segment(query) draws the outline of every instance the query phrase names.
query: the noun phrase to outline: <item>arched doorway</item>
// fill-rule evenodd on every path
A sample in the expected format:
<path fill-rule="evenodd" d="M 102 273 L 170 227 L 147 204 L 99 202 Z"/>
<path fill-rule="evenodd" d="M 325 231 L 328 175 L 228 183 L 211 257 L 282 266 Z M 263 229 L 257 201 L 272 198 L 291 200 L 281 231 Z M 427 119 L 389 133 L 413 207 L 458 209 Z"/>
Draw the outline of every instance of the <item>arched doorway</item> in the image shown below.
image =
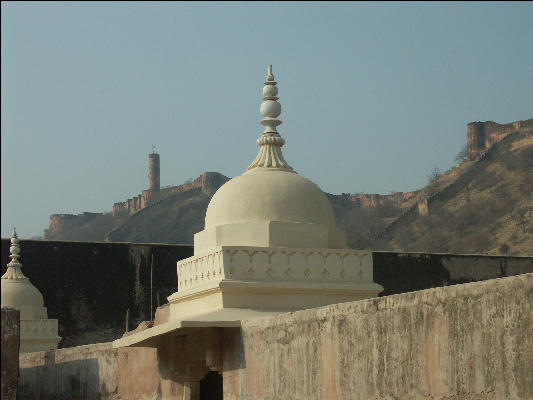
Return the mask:
<path fill-rule="evenodd" d="M 214 371 L 210 371 L 200 382 L 200 400 L 223 400 L 223 380 L 222 375 Z"/>

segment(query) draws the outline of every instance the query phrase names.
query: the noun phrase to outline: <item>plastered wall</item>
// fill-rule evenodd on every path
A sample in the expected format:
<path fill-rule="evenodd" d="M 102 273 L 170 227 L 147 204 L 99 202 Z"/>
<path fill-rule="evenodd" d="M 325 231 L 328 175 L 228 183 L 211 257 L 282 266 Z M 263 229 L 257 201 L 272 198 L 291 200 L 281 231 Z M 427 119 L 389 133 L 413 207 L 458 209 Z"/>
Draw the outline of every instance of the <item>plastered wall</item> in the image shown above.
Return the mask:
<path fill-rule="evenodd" d="M 68 399 L 98 399 L 102 400 L 117 399 L 117 350 L 112 348 L 111 342 L 68 348 L 52 351 L 20 354 L 19 361 L 20 366 L 19 389 L 18 400 L 51 399 L 59 400 Z"/>
<path fill-rule="evenodd" d="M 20 343 L 20 311 L 12 308 L 1 307 L 1 400 L 15 400 L 17 397 L 18 374 L 19 362 L 18 358 Z"/>
<path fill-rule="evenodd" d="M 520 276 L 452 286 L 342 304 L 243 322 L 242 333 L 233 335 L 233 344 L 224 350 L 224 399 L 277 399 L 366 399 L 533 399 L 533 311 L 533 273 Z"/>
<path fill-rule="evenodd" d="M 533 273 L 511 277 L 451 286 L 335 305 L 269 317 L 243 321 L 242 329 L 224 328 L 222 335 L 222 359 L 224 399 L 263 399 L 267 400 L 296 399 L 422 399 L 472 400 L 491 399 L 533 399 L 533 381 L 531 377 L 533 362 Z M 182 398 L 183 388 L 166 370 L 164 366 L 185 364 L 176 351 L 136 348 L 113 350 L 110 342 L 53 351 L 20 355 L 20 399 L 58 399 L 87 398 L 110 399 L 165 399 Z M 190 354 L 199 343 L 185 339 Z M 202 337 L 196 332 L 191 338 Z"/>

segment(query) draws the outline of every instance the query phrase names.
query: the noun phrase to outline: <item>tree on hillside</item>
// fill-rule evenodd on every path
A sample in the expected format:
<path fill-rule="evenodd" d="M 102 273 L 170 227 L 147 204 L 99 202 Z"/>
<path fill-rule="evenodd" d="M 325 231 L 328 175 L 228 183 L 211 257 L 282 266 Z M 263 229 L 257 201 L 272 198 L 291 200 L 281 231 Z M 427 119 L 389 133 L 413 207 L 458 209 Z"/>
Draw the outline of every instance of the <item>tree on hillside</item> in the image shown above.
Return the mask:
<path fill-rule="evenodd" d="M 428 176 L 428 184 L 432 184 L 433 183 L 441 176 L 442 172 L 440 168 L 438 167 L 434 167 L 430 172 Z"/>
<path fill-rule="evenodd" d="M 467 146 L 465 143 L 461 148 L 461 149 L 455 157 L 454 160 L 457 164 L 461 164 L 463 162 L 467 160 L 468 153 L 467 150 Z"/>

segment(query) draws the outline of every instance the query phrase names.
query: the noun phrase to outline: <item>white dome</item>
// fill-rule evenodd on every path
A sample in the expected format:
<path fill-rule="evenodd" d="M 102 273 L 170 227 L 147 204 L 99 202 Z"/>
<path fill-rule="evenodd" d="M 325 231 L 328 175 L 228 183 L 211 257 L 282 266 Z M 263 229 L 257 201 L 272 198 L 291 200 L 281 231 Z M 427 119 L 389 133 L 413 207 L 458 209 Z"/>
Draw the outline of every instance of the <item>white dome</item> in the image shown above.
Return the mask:
<path fill-rule="evenodd" d="M 47 318 L 46 308 L 44 308 L 44 300 L 42 295 L 36 287 L 32 285 L 28 278 L 23 275 L 21 268 L 22 266 L 18 260 L 20 253 L 19 242 L 15 229 L 11 238 L 10 255 L 11 260 L 7 267 L 5 274 L 1 278 L 1 306 L 13 308 L 20 310 L 20 320 L 27 320 L 41 318 Z"/>
<path fill-rule="evenodd" d="M 274 221 L 321 224 L 335 229 L 335 221 L 331 206 L 326 196 L 318 186 L 309 180 L 293 172 L 268 168 L 255 168 L 233 179 L 232 179 L 219 188 L 211 200 L 207 209 L 205 221 L 205 229 L 219 225 L 243 222 Z"/>
<path fill-rule="evenodd" d="M 272 71 L 269 65 L 264 90 L 264 95 L 260 110 L 264 117 L 260 122 L 266 128 L 257 142 L 260 148 L 257 156 L 245 173 L 225 183 L 213 196 L 206 211 L 204 230 L 194 235 L 194 251 L 196 256 L 219 246 L 240 246 L 302 248 L 346 248 L 346 240 L 345 233 L 336 228 L 334 215 L 330 204 L 326 196 L 316 184 L 294 172 L 282 155 L 281 148 L 285 142 L 276 129 L 282 122 L 277 119 L 281 111 L 281 106 L 277 101 L 277 90 Z"/>
<path fill-rule="evenodd" d="M 37 288 L 30 283 L 29 280 L 1 279 L 1 306 L 15 308 L 21 310 L 21 319 L 32 319 L 38 317 L 42 317 L 42 313 L 44 306 L 44 300 L 42 295 Z"/>

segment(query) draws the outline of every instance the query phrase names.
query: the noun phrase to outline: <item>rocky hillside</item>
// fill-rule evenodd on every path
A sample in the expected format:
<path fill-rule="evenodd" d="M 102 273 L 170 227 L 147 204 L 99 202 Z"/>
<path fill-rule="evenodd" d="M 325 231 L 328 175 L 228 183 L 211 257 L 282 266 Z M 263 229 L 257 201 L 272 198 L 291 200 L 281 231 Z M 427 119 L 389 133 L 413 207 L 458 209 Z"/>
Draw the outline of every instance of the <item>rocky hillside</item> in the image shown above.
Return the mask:
<path fill-rule="evenodd" d="M 421 191 L 420 196 L 426 199 L 427 209 L 422 212 L 414 207 L 403 213 L 395 222 L 373 237 L 370 243 L 373 248 L 408 251 L 421 251 L 462 253 L 533 255 L 533 137 L 508 136 L 482 156 L 479 160 L 466 162 L 448 171 Z"/>
<path fill-rule="evenodd" d="M 378 250 L 493 254 L 533 255 L 533 136 L 510 135 L 485 153 L 478 160 L 464 161 L 457 166 L 441 174 L 435 173 L 429 185 L 419 191 L 389 195 L 347 194 L 337 195 L 327 194 L 333 208 L 339 227 L 346 230 L 350 247 Z M 203 229 L 205 212 L 213 192 L 194 188 L 170 196 L 131 215 L 89 214 L 78 217 L 79 223 L 66 225 L 58 234 L 50 235 L 46 239 L 61 240 L 179 243 L 192 243 L 194 233 Z"/>

